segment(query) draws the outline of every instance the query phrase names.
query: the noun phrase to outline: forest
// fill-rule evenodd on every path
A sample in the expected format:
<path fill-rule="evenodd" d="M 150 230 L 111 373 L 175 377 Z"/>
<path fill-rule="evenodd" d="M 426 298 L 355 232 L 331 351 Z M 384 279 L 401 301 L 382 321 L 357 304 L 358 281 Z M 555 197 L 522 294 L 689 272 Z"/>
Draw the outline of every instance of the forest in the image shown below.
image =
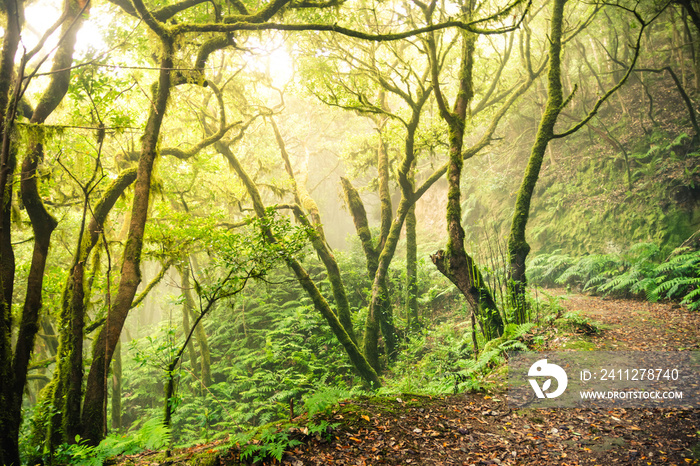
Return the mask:
<path fill-rule="evenodd" d="M 0 465 L 204 464 L 697 464 L 700 458 L 700 409 L 516 411 L 504 402 L 510 352 L 621 350 L 698 352 L 700 345 L 700 2 L 695 0 L 47 0 L 2 0 L 0 57 Z"/>

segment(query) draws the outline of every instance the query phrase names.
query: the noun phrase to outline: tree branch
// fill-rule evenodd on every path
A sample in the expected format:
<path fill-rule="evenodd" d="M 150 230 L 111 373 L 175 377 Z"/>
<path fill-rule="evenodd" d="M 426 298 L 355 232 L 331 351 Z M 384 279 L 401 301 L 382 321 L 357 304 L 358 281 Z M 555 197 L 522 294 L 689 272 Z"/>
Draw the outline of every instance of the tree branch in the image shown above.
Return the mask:
<path fill-rule="evenodd" d="M 193 32 L 223 32 L 272 30 L 289 31 L 322 31 L 333 32 L 347 36 L 361 39 L 381 42 L 386 41 L 394 41 L 423 34 L 434 31 L 450 28 L 457 28 L 480 35 L 501 34 L 512 31 L 518 28 L 531 4 L 531 0 L 529 0 L 525 8 L 525 12 L 514 24 L 495 29 L 486 29 L 475 26 L 488 20 L 482 19 L 469 22 L 450 20 L 438 24 L 430 25 L 408 31 L 382 34 L 374 34 L 356 30 L 333 24 L 316 24 L 312 23 L 296 24 L 262 23 L 258 15 L 253 15 L 246 20 L 238 17 L 234 17 L 224 20 L 224 24 L 213 23 L 201 24 L 182 24 L 172 27 L 175 34 Z M 505 14 L 524 2 L 524 0 L 516 0 L 501 13 Z M 489 19 L 496 19 L 494 15 Z M 281 0 L 285 2 L 289 0 Z"/>

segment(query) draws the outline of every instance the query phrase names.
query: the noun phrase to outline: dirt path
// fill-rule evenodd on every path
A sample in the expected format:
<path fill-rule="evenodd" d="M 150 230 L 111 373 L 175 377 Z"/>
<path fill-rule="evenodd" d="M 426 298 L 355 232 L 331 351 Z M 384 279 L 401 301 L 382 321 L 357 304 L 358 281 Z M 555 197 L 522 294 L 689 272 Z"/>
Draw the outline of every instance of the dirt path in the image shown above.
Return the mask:
<path fill-rule="evenodd" d="M 603 333 L 591 340 L 598 350 L 626 350 L 657 351 L 696 350 L 700 349 L 700 312 L 691 312 L 677 305 L 625 300 L 609 299 L 579 295 L 565 296 L 561 303 L 570 311 L 575 311 L 603 324 Z"/>

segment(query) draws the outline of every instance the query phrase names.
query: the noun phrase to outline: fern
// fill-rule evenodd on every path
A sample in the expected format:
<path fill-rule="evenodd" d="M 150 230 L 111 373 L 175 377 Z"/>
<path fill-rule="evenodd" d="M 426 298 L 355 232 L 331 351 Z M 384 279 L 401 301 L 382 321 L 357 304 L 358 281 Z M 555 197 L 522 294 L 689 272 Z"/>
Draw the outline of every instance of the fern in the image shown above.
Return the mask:
<path fill-rule="evenodd" d="M 657 282 L 653 277 L 644 277 L 631 286 L 630 291 L 635 294 L 639 294 L 644 292 L 648 300 L 651 292 L 656 286 Z"/>
<path fill-rule="evenodd" d="M 144 450 L 157 450 L 163 448 L 170 443 L 171 434 L 169 429 L 164 426 L 161 420 L 156 418 L 146 421 L 140 429 L 133 436 L 120 436 L 110 435 L 96 446 L 87 445 L 80 437 L 76 436 L 76 443 L 70 445 L 66 444 L 61 445 L 56 452 L 54 460 L 59 464 L 87 466 L 100 466 L 109 458 L 119 455 L 128 455 L 137 453 Z"/>
<path fill-rule="evenodd" d="M 564 285 L 577 285 L 583 288 L 590 287 L 594 284 L 589 282 L 593 279 L 600 280 L 604 277 L 608 277 L 614 274 L 620 269 L 621 261 L 618 256 L 610 254 L 596 254 L 584 257 L 567 269 L 557 278 L 556 283 Z M 599 283 L 596 280 L 595 284 Z"/>
<path fill-rule="evenodd" d="M 666 281 L 663 277 L 659 285 L 651 291 L 650 296 L 652 301 L 655 301 L 661 298 L 676 298 L 682 296 L 682 303 L 686 304 L 692 301 L 697 295 L 694 292 L 700 284 L 700 277 L 677 277 Z"/>
<path fill-rule="evenodd" d="M 306 396 L 304 398 L 304 405 L 310 418 L 321 412 L 327 412 L 332 408 L 338 405 L 339 402 L 352 396 L 352 393 L 348 390 L 323 384 L 317 386 L 315 390 Z"/>
<path fill-rule="evenodd" d="M 562 254 L 560 249 L 548 254 L 543 254 L 534 258 L 528 266 L 528 276 L 531 283 L 544 286 L 554 285 L 558 277 L 567 269 L 573 265 L 574 260 L 567 254 Z"/>
<path fill-rule="evenodd" d="M 667 261 L 659 265 L 655 270 L 656 274 L 661 275 L 666 275 L 670 274 L 683 275 L 697 274 L 700 267 L 700 251 L 685 252 L 687 248 L 676 249 L 673 256 Z"/>
<path fill-rule="evenodd" d="M 597 291 L 607 295 L 612 293 L 621 294 L 625 294 L 631 292 L 634 287 L 642 280 L 645 278 L 638 269 L 633 269 L 610 279 L 602 285 L 598 286 Z"/>
<path fill-rule="evenodd" d="M 582 288 L 583 291 L 596 291 L 605 286 L 610 282 L 610 278 L 606 274 L 602 273 L 594 276 L 587 281 L 585 283 Z"/>
<path fill-rule="evenodd" d="M 689 309 L 694 311 L 700 309 L 700 288 L 696 288 L 686 295 L 680 303 L 687 305 Z"/>
<path fill-rule="evenodd" d="M 150 419 L 143 424 L 136 436 L 136 442 L 140 445 L 149 450 L 157 450 L 163 448 L 170 443 L 171 435 L 171 429 L 167 427 L 158 419 Z"/>
<path fill-rule="evenodd" d="M 512 323 L 505 326 L 503 338 L 510 340 L 516 340 L 522 337 L 536 327 L 534 323 L 526 323 L 518 325 Z"/>

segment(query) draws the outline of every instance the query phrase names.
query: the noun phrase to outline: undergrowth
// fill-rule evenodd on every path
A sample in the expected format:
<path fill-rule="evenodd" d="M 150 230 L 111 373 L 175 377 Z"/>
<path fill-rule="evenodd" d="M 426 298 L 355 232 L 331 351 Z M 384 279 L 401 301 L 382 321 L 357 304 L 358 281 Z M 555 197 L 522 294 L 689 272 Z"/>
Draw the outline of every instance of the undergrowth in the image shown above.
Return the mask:
<path fill-rule="evenodd" d="M 160 419 L 154 418 L 147 421 L 139 428 L 129 435 L 111 434 L 96 446 L 90 446 L 77 435 L 74 444 L 62 444 L 54 454 L 53 459 L 54 464 L 88 466 L 101 466 L 106 459 L 119 455 L 131 455 L 146 450 L 156 450 L 165 448 L 169 445 L 171 438 L 171 430 L 165 427 Z"/>
<path fill-rule="evenodd" d="M 199 368 L 202 363 L 198 339 L 194 341 L 192 350 L 187 351 L 174 375 L 177 382 L 173 402 L 172 430 L 163 431 L 149 441 L 147 426 L 160 426 L 162 414 L 162 395 L 165 381 L 163 367 L 170 359 L 182 336 L 176 325 L 183 318 L 175 312 L 157 327 L 144 327 L 131 345 L 124 349 L 121 418 L 123 425 L 132 425 L 131 434 L 113 434 L 97 447 L 90 447 L 79 441 L 59 451 L 69 464 L 88 464 L 84 458 L 96 458 L 94 464 L 109 456 L 135 453 L 145 448 L 180 448 L 219 440 L 219 448 L 234 451 L 245 462 L 255 462 L 264 458 L 278 460 L 306 435 L 326 436 L 334 427 L 328 416 L 343 400 L 368 394 L 350 366 L 345 352 L 309 299 L 298 287 L 255 284 L 233 299 L 221 301 L 202 323 L 207 334 L 211 356 L 211 384 L 204 384 Z M 545 339 L 536 326 L 552 324 L 563 313 L 556 298 L 540 293 L 531 298 L 532 322 L 519 325 L 507 323 L 502 337 L 489 341 L 484 337 L 477 318 L 476 331 L 472 332 L 471 313 L 455 294 L 454 286 L 424 264 L 418 272 L 422 279 L 419 295 L 422 311 L 420 328 L 410 328 L 406 315 L 397 311 L 394 321 L 400 337 L 401 349 L 397 360 L 390 364 L 384 354 L 384 385 L 376 394 L 450 395 L 455 393 L 481 391 L 492 388 L 494 371 L 502 367 L 508 352 L 541 348 Z M 356 329 L 362 329 L 366 313 L 370 286 L 365 273 L 350 274 L 347 281 Z M 392 300 L 403 295 L 404 277 L 398 272 L 391 272 L 387 280 Z M 330 285 L 323 279 L 323 268 L 308 267 L 325 292 Z M 362 265 L 355 255 L 339 258 L 356 270 Z M 282 273 L 268 277 L 271 283 L 287 283 Z M 138 419 L 152 419 L 140 431 L 134 430 Z M 492 278 L 499 273 L 495 265 L 486 274 Z M 176 310 L 181 300 L 174 296 L 172 300 Z M 398 300 L 393 308 L 401 309 Z"/>
<path fill-rule="evenodd" d="M 686 248 L 676 249 L 670 257 L 664 260 L 660 257 L 660 250 L 657 245 L 650 243 L 639 243 L 632 246 L 626 251 L 618 253 L 594 254 L 576 258 L 560 251 L 540 255 L 532 259 L 528 268 L 528 275 L 531 282 L 543 286 L 558 286 L 574 287 L 593 294 L 645 298 L 652 302 L 664 299 L 676 300 L 691 310 L 700 310 L 700 251 L 693 251 Z"/>

